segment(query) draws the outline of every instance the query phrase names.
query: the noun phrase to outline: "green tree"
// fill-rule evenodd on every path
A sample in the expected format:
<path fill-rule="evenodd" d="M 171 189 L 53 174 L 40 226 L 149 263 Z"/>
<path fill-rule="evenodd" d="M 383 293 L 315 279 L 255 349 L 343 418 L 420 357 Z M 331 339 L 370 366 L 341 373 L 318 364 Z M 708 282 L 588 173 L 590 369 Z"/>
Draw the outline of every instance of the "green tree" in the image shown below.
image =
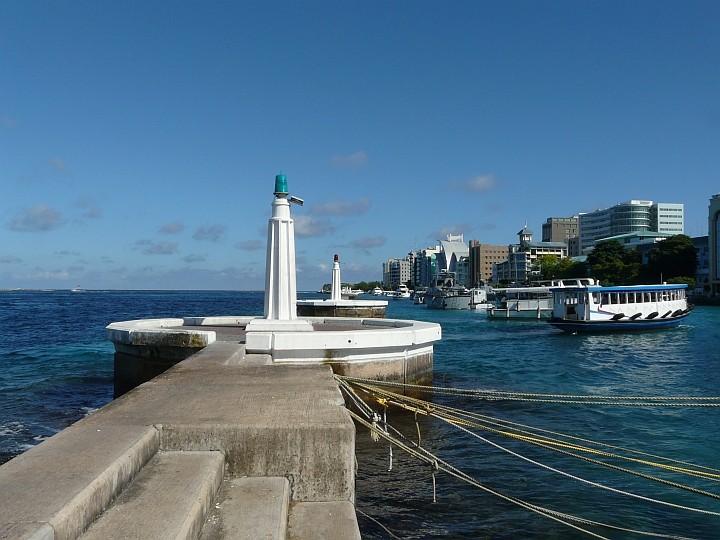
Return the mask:
<path fill-rule="evenodd" d="M 688 235 L 675 235 L 657 243 L 648 254 L 648 262 L 645 276 L 651 281 L 668 281 L 673 278 L 693 279 L 690 276 L 695 276 L 697 267 L 697 250 Z"/>
<path fill-rule="evenodd" d="M 623 285 L 637 282 L 640 271 L 641 261 L 641 255 L 634 249 L 628 250 L 619 242 L 614 240 L 597 244 L 587 258 L 587 263 L 593 277 L 599 280 L 604 285 Z"/>
<path fill-rule="evenodd" d="M 587 277 L 588 273 L 586 262 L 574 261 L 570 259 L 563 259 L 564 264 L 558 270 L 557 278 L 578 278 Z"/>
<path fill-rule="evenodd" d="M 542 255 L 536 260 L 536 265 L 539 270 L 541 279 L 544 280 L 549 280 L 555 278 L 561 261 L 556 255 Z"/>

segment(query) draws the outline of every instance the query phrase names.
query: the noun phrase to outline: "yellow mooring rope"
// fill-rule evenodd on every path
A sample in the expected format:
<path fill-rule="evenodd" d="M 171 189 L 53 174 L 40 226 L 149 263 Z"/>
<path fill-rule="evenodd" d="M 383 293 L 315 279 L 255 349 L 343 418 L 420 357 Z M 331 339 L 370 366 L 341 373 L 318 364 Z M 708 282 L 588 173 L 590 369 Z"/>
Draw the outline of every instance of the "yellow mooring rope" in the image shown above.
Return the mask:
<path fill-rule="evenodd" d="M 634 475 L 714 499 L 720 499 L 720 495 L 637 471 L 598 459 L 598 457 L 632 463 L 713 481 L 720 481 L 720 470 L 565 434 L 521 424 L 426 401 L 392 392 L 387 388 L 400 388 L 411 389 L 416 393 L 455 395 L 478 399 L 506 399 L 525 401 L 594 405 L 687 406 L 720 406 L 720 397 L 702 397 L 586 396 L 485 391 L 413 385 L 339 376 L 335 376 L 343 392 L 361 413 L 350 413 L 359 423 L 369 428 L 373 437 L 383 438 L 414 457 L 486 491 L 520 506 L 600 539 L 604 537 L 577 525 L 604 527 L 625 532 L 662 538 L 684 538 L 675 535 L 633 530 L 609 524 L 588 520 L 528 503 L 483 485 L 421 447 L 419 427 L 416 422 L 418 433 L 418 443 L 410 442 L 385 422 L 367 403 L 375 403 L 385 410 L 390 406 L 437 418 L 488 444 L 535 465 L 592 486 L 653 503 L 719 517 L 720 513 L 671 503 L 620 490 L 578 477 L 530 459 L 476 434 L 470 429 L 478 429 L 550 450 L 591 463 Z"/>

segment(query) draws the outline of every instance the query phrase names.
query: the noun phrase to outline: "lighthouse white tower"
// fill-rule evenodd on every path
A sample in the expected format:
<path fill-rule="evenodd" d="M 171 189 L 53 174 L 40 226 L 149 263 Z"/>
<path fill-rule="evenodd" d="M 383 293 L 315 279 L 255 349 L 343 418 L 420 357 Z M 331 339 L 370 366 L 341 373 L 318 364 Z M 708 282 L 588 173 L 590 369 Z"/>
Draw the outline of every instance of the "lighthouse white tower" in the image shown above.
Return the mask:
<path fill-rule="evenodd" d="M 342 299 L 341 294 L 342 287 L 341 283 L 340 274 L 339 258 L 338 254 L 335 254 L 332 272 L 331 291 L 331 301 L 339 301 Z"/>
<path fill-rule="evenodd" d="M 290 212 L 290 201 L 302 205 L 302 199 L 288 196 L 286 175 L 278 174 L 275 179 L 275 198 L 272 204 L 272 215 L 268 223 L 264 315 L 262 319 L 254 319 L 247 325 L 248 339 L 251 332 L 312 330 L 312 325 L 306 320 L 297 318 L 297 304 L 294 227 Z"/>

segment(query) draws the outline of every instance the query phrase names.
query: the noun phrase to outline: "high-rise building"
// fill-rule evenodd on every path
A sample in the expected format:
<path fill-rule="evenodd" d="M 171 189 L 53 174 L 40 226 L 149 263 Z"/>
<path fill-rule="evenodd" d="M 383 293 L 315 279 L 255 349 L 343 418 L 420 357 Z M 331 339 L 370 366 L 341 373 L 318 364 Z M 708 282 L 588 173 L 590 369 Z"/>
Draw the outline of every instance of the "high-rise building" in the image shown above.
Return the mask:
<path fill-rule="evenodd" d="M 720 294 L 720 194 L 716 194 L 711 197 L 709 207 L 709 220 L 708 224 L 709 248 L 709 284 L 711 289 L 710 293 L 716 295 Z"/>
<path fill-rule="evenodd" d="M 653 206 L 653 211 L 651 215 L 651 230 L 662 233 L 671 235 L 684 234 L 684 204 L 658 203 Z"/>
<path fill-rule="evenodd" d="M 643 232 L 658 232 L 664 237 L 684 233 L 684 205 L 672 203 L 654 203 L 648 200 L 630 200 L 605 209 L 579 214 L 579 223 L 580 253 L 584 254 L 600 240 L 631 233 Z"/>
<path fill-rule="evenodd" d="M 508 254 L 508 250 L 507 246 L 495 246 L 481 243 L 476 240 L 469 241 L 469 286 L 474 287 L 480 286 L 481 282 L 485 283 L 489 283 L 492 278 L 493 265 L 501 262 L 507 259 Z"/>
<path fill-rule="evenodd" d="M 563 242 L 568 243 L 570 239 L 574 238 L 578 236 L 578 215 L 571 217 L 553 217 L 547 218 L 546 222 L 542 225 L 542 242 Z"/>
<path fill-rule="evenodd" d="M 390 258 L 387 262 L 383 263 L 383 282 L 384 286 L 394 290 L 401 284 L 406 284 L 410 279 L 410 262 L 406 259 L 394 259 Z"/>

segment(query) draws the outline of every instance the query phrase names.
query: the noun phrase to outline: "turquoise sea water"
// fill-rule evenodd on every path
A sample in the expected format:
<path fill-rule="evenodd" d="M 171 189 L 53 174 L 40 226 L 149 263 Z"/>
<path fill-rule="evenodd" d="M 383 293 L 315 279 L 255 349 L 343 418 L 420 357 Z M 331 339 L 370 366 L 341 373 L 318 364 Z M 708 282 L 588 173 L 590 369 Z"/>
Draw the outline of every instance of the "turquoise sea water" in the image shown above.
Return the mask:
<path fill-rule="evenodd" d="M 388 317 L 433 321 L 442 324 L 443 340 L 435 346 L 435 386 L 550 394 L 634 396 L 720 396 L 720 308 L 700 307 L 678 329 L 642 334 L 570 336 L 541 322 L 488 321 L 482 312 L 429 310 L 408 300 L 389 301 Z M 112 399 L 113 347 L 106 341 L 104 328 L 109 322 L 139 318 L 262 314 L 263 293 L 160 291 L 0 291 L 0 462 L 41 441 Z M 435 419 L 420 417 L 389 410 L 388 421 L 415 440 L 420 429 L 422 445 L 484 485 L 536 505 L 619 526 L 690 538 L 717 538 L 720 534 L 720 500 L 594 465 L 491 433 L 479 433 L 483 441 Z M 435 474 L 434 503 L 432 469 L 394 450 L 391 469 L 388 443 L 374 442 L 361 427 L 358 431 L 357 509 L 364 538 L 414 538 L 584 538 L 588 536 L 442 473 Z M 720 469 L 720 409 L 716 407 L 630 407 L 482 400 L 465 397 L 435 396 L 436 402 L 499 418 Z M 642 469 L 646 472 L 719 494 L 717 478 L 701 479 Z M 546 469 L 519 456 L 590 481 L 638 495 L 631 497 L 601 489 Z M 607 538 L 640 538 L 644 536 L 603 528 L 591 529 Z M 639 497 L 653 498 L 704 511 L 700 512 L 654 503 Z M 511 455 L 491 443 L 516 453 Z"/>

